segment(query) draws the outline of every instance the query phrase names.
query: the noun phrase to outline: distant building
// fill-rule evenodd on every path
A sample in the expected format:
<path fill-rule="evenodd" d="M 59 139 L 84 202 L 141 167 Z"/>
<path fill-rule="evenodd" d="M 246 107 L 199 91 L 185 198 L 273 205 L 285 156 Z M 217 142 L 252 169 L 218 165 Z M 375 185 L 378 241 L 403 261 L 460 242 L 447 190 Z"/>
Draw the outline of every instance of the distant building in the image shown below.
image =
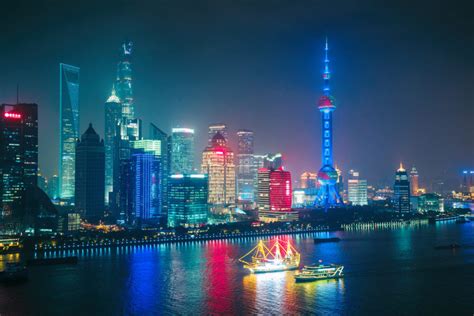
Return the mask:
<path fill-rule="evenodd" d="M 73 200 L 74 196 L 75 182 L 75 149 L 76 143 L 79 137 L 79 79 L 80 69 L 77 67 L 60 63 L 60 98 L 59 102 L 60 106 L 60 146 L 59 163 L 59 192 L 60 198 L 67 200 Z"/>
<path fill-rule="evenodd" d="M 410 176 L 411 194 L 413 196 L 418 196 L 419 194 L 419 176 L 417 171 L 415 167 L 412 167 L 412 168 L 410 172 Z"/>
<path fill-rule="evenodd" d="M 228 147 L 226 139 L 219 132 L 213 136 L 211 145 L 206 147 L 202 155 L 201 173 L 208 175 L 209 183 L 209 190 L 208 201 L 211 205 L 211 211 L 219 213 L 228 212 L 235 204 L 235 173 L 234 154 L 232 150 Z"/>
<path fill-rule="evenodd" d="M 79 213 L 89 222 L 96 223 L 103 217 L 104 213 L 105 175 L 105 157 L 104 142 L 100 138 L 93 128 L 91 123 L 88 128 L 77 143 L 76 148 L 76 160 L 75 164 L 76 168 L 75 187 L 75 210 Z"/>
<path fill-rule="evenodd" d="M 428 194 L 423 194 L 418 197 L 418 211 L 421 212 L 444 212 L 444 200 L 440 195 L 433 193 L 426 193 Z"/>
<path fill-rule="evenodd" d="M 257 170 L 254 166 L 253 156 L 254 152 L 254 132 L 247 130 L 239 130 L 237 133 L 238 142 L 237 163 L 237 197 L 240 202 L 247 202 L 251 203 L 254 202 L 254 193 L 255 181 Z"/>
<path fill-rule="evenodd" d="M 0 107 L 0 211 L 2 216 L 20 216 L 23 209 L 22 198 L 25 191 L 28 187 L 37 185 L 38 162 L 38 113 L 36 104 L 17 104 L 13 105 L 3 104 Z"/>
<path fill-rule="evenodd" d="M 43 176 L 39 168 L 38 167 L 37 180 L 37 185 L 43 192 L 47 193 L 48 191 L 48 181 L 45 176 Z"/>
<path fill-rule="evenodd" d="M 109 194 L 113 192 L 114 180 L 114 167 L 117 168 L 118 160 L 114 159 L 118 144 L 116 138 L 118 131 L 118 127 L 121 121 L 122 115 L 122 106 L 120 100 L 116 94 L 115 88 L 113 88 L 111 94 L 105 104 L 105 118 L 104 127 L 105 133 L 104 137 L 105 153 L 105 200 L 108 205 L 109 199 Z"/>
<path fill-rule="evenodd" d="M 359 178 L 359 172 L 352 170 L 349 172 L 348 187 L 348 200 L 352 205 L 357 206 L 361 206 L 368 205 L 367 192 L 367 180 Z"/>
<path fill-rule="evenodd" d="M 202 174 L 192 174 L 188 175 L 176 174 L 170 176 L 169 183 L 169 202 L 168 227 L 186 226 L 199 226 L 207 223 L 208 215 L 208 180 L 206 175 Z"/>
<path fill-rule="evenodd" d="M 56 175 L 54 175 L 49 179 L 48 184 L 48 189 L 47 193 L 51 200 L 52 199 L 58 199 L 59 195 L 59 177 Z"/>
<path fill-rule="evenodd" d="M 395 175 L 394 194 L 393 199 L 394 207 L 395 211 L 403 213 L 410 212 L 410 183 L 408 177 L 407 171 L 404 169 L 402 164 L 400 164 L 400 168 L 397 171 Z"/>
<path fill-rule="evenodd" d="M 193 172 L 194 166 L 194 129 L 188 128 L 172 128 L 171 149 L 171 174 L 189 174 Z"/>
<path fill-rule="evenodd" d="M 226 124 L 220 123 L 215 123 L 217 124 L 212 124 L 208 126 L 208 146 L 211 146 L 214 136 L 218 133 L 223 136 L 226 142 L 230 141 L 229 140 L 228 135 L 228 129 Z"/>
<path fill-rule="evenodd" d="M 302 189 L 311 188 L 316 188 L 318 183 L 317 182 L 317 173 L 315 172 L 309 172 L 307 171 L 303 173 L 300 178 L 300 186 Z"/>
<path fill-rule="evenodd" d="M 275 221 L 283 219 L 288 219 L 288 215 L 292 210 L 292 192 L 291 173 L 282 169 L 284 168 L 273 169 L 262 168 L 258 170 L 258 192 L 257 203 L 259 219 L 263 221 Z"/>

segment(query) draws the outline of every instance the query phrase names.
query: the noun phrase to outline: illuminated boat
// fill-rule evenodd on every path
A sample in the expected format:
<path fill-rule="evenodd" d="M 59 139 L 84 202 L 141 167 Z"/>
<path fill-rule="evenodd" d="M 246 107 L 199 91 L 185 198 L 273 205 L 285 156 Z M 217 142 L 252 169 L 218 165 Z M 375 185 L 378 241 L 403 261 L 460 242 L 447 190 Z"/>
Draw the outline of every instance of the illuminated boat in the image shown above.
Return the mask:
<path fill-rule="evenodd" d="M 295 273 L 295 278 L 296 282 L 307 282 L 326 279 L 335 279 L 342 278 L 344 274 L 343 273 L 344 266 L 342 265 L 333 264 L 327 265 L 323 265 L 320 260 L 319 264 L 315 265 L 304 266 L 304 268 L 296 274 Z"/>
<path fill-rule="evenodd" d="M 245 255 L 238 260 L 244 264 L 244 268 L 248 269 L 252 273 L 261 273 L 285 271 L 294 270 L 298 269 L 300 261 L 300 255 L 288 240 L 285 246 L 277 237 L 270 249 L 261 239 L 256 246 Z"/>

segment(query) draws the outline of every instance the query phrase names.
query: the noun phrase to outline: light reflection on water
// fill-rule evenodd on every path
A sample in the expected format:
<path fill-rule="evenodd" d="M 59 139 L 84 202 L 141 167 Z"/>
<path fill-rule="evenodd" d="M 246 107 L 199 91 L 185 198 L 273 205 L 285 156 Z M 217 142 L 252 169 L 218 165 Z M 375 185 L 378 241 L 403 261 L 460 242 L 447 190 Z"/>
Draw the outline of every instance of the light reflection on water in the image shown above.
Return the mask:
<path fill-rule="evenodd" d="M 295 283 L 293 271 L 262 274 L 248 274 L 237 260 L 257 243 L 258 238 L 246 238 L 227 240 L 114 248 L 107 249 L 69 250 L 59 255 L 79 255 L 78 265 L 31 267 L 29 283 L 13 288 L 0 288 L 0 314 L 37 314 L 38 310 L 44 314 L 73 314 L 95 310 L 105 314 L 232 314 L 385 314 L 412 314 L 423 311 L 441 314 L 451 311 L 453 301 L 461 311 L 472 312 L 474 308 L 470 298 L 474 296 L 474 248 L 462 248 L 456 251 L 433 250 L 435 245 L 446 243 L 474 244 L 474 223 L 462 225 L 450 224 L 389 230 L 324 233 L 278 237 L 283 239 L 289 238 L 302 255 L 301 264 L 311 264 L 321 259 L 326 263 L 340 263 L 345 265 L 345 279 L 325 280 L 307 283 Z M 342 242 L 314 244 L 312 237 L 340 237 Z M 88 300 L 87 307 L 80 304 L 82 300 Z M 3 255 L 0 265 L 4 264 L 7 257 Z"/>

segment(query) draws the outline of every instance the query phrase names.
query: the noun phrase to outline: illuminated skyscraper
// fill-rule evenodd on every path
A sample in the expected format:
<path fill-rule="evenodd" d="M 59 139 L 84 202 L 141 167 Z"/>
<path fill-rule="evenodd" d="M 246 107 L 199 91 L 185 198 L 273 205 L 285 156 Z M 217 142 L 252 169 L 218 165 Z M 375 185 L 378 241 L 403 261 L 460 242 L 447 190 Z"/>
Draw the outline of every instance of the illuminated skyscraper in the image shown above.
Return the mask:
<path fill-rule="evenodd" d="M 194 130 L 189 128 L 172 128 L 171 147 L 171 174 L 189 174 L 193 173 L 194 165 Z"/>
<path fill-rule="evenodd" d="M 410 172 L 410 176 L 411 194 L 413 196 L 417 196 L 419 195 L 418 190 L 419 192 L 419 176 L 417 171 L 415 167 L 412 167 L 411 171 Z"/>
<path fill-rule="evenodd" d="M 108 204 L 109 194 L 113 191 L 114 177 L 114 166 L 120 162 L 114 160 L 114 153 L 117 149 L 118 143 L 116 140 L 116 135 L 118 130 L 118 126 L 121 120 L 122 114 L 122 106 L 120 100 L 117 96 L 114 87 L 110 96 L 105 103 L 105 122 L 104 126 L 105 132 L 104 138 L 105 150 L 105 200 Z"/>
<path fill-rule="evenodd" d="M 227 125 L 222 123 L 216 123 L 218 124 L 213 124 L 209 125 L 208 130 L 208 145 L 210 146 L 212 145 L 212 141 L 214 137 L 217 133 L 219 133 L 223 136 L 227 143 L 229 141 Z"/>
<path fill-rule="evenodd" d="M 336 108 L 334 99 L 330 94 L 330 88 L 329 83 L 330 77 L 328 53 L 328 43 L 326 39 L 325 48 L 325 54 L 323 80 L 324 78 L 323 96 L 319 99 L 319 103 L 318 107 L 321 113 L 322 125 L 322 166 L 318 173 L 318 179 L 320 186 L 317 197 L 315 201 L 315 205 L 326 208 L 335 207 L 343 204 L 342 200 L 338 192 L 336 185 L 338 177 L 337 172 L 333 166 L 333 138 L 332 117 L 333 113 Z"/>
<path fill-rule="evenodd" d="M 278 212 L 290 211 L 292 203 L 292 196 L 291 173 L 280 168 L 275 170 L 264 168 L 258 169 L 258 193 L 257 204 L 259 212 L 265 211 Z"/>
<path fill-rule="evenodd" d="M 169 184 L 169 204 L 168 227 L 186 226 L 197 226 L 206 224 L 208 216 L 208 180 L 206 175 L 202 174 L 192 174 L 188 175 L 178 174 L 170 175 Z"/>
<path fill-rule="evenodd" d="M 367 180 L 359 178 L 359 172 L 352 170 L 351 169 L 350 174 L 348 181 L 348 200 L 352 205 L 357 206 L 361 206 L 368 205 L 367 192 Z"/>
<path fill-rule="evenodd" d="M 161 141 L 157 140 L 138 140 L 132 142 L 132 154 L 131 161 L 132 177 L 128 180 L 132 182 L 133 200 L 132 215 L 140 221 L 145 221 L 152 220 L 159 221 L 163 215 L 162 212 L 162 180 Z"/>
<path fill-rule="evenodd" d="M 132 84 L 132 72 L 131 63 L 132 51 L 133 43 L 129 41 L 122 43 L 121 52 L 121 59 L 118 64 L 117 69 L 117 74 L 116 85 L 117 95 L 120 100 L 122 104 L 122 114 L 124 118 L 131 119 L 135 118 L 134 105 L 133 93 Z"/>
<path fill-rule="evenodd" d="M 18 104 L 12 105 L 2 104 L 0 107 L 0 216 L 6 216 L 15 215 L 21 216 L 22 206 L 22 197 L 25 190 L 30 186 L 37 186 L 38 158 L 38 113 L 36 104 Z"/>
<path fill-rule="evenodd" d="M 60 97 L 60 144 L 59 167 L 59 186 L 60 190 L 59 194 L 62 199 L 70 200 L 74 198 L 75 180 L 75 149 L 76 143 L 79 137 L 79 79 L 80 69 L 77 67 L 60 63 Z"/>
<path fill-rule="evenodd" d="M 237 133 L 238 142 L 237 165 L 237 197 L 239 201 L 246 202 L 254 202 L 254 197 L 255 178 L 258 169 L 254 167 L 253 156 L 254 158 L 254 132 L 247 130 L 239 130 Z"/>
<path fill-rule="evenodd" d="M 211 145 L 206 147 L 203 153 L 202 157 L 201 172 L 208 175 L 209 183 L 209 192 L 208 201 L 211 205 L 211 210 L 219 213 L 229 211 L 233 206 L 235 202 L 235 172 L 234 155 L 231 149 L 228 147 L 226 139 L 218 132 L 214 135 Z"/>
<path fill-rule="evenodd" d="M 75 167 L 76 171 L 75 184 L 75 207 L 78 212 L 90 222 L 96 223 L 103 217 L 104 213 L 105 169 L 105 162 L 104 143 L 90 124 L 88 128 L 77 143 L 76 150 L 76 156 Z"/>
<path fill-rule="evenodd" d="M 393 199 L 395 211 L 400 212 L 410 212 L 410 183 L 408 177 L 407 171 L 404 169 L 402 164 L 400 164 L 400 168 L 397 171 L 395 177 L 394 191 L 394 195 Z"/>
<path fill-rule="evenodd" d="M 168 208 L 168 183 L 170 172 L 170 159 L 171 161 L 170 152 L 170 137 L 164 132 L 156 126 L 150 122 L 149 133 L 149 140 L 156 140 L 160 141 L 161 147 L 160 145 L 161 153 L 160 157 L 161 177 L 162 175 L 161 184 L 162 203 L 161 210 L 163 220 L 167 216 Z"/>

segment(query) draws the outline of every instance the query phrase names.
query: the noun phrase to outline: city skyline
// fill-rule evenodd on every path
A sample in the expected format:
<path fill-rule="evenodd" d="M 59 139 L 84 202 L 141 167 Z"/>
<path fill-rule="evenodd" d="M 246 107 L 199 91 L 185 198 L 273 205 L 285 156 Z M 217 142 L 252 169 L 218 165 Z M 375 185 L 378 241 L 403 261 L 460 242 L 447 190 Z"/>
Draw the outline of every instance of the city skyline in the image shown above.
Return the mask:
<path fill-rule="evenodd" d="M 145 36 L 146 23 L 127 30 L 134 21 L 126 22 L 112 33 L 113 23 L 94 36 L 81 27 L 78 38 L 69 38 L 67 30 L 58 31 L 55 37 L 32 40 L 7 49 L 5 53 L 10 62 L 5 70 L 12 75 L 0 80 L 4 88 L 0 94 L 7 104 L 15 99 L 14 86 L 20 84 L 20 102 L 38 102 L 40 167 L 45 175 L 57 174 L 59 144 L 56 137 L 59 112 L 56 69 L 60 63 L 69 63 L 81 67 L 80 112 L 81 131 L 91 122 L 103 138 L 103 101 L 110 95 L 110 85 L 114 82 L 120 45 L 125 37 L 133 41 L 134 101 L 136 118 L 146 118 L 143 124 L 154 123 L 168 133 L 176 126 L 186 126 L 196 129 L 196 157 L 207 141 L 207 126 L 214 122 L 227 123 L 231 136 L 239 129 L 249 129 L 255 131 L 255 153 L 283 152 L 288 169 L 296 176 L 305 171 L 317 171 L 320 164 L 318 139 L 320 132 L 315 100 L 320 96 L 321 50 L 325 35 L 330 38 L 335 77 L 334 88 L 339 107 L 334 143 L 336 164 L 345 171 L 355 168 L 365 175 L 369 183 L 382 180 L 389 185 L 399 161 L 410 167 L 416 164 L 422 184 L 439 177 L 459 179 L 460 171 L 470 166 L 474 148 L 467 132 L 472 111 L 468 89 L 473 64 L 468 59 L 470 46 L 463 48 L 469 37 L 468 29 L 464 28 L 454 37 L 441 26 L 434 23 L 437 15 L 432 8 L 421 21 L 433 27 L 426 38 L 418 27 L 413 33 L 415 22 L 408 17 L 400 27 L 390 24 L 391 13 L 374 8 L 381 16 L 373 19 L 380 29 L 357 36 L 341 26 L 345 11 L 335 14 L 333 24 L 324 16 L 320 22 L 313 22 L 301 7 L 292 7 L 293 13 L 302 20 L 301 24 L 285 15 L 286 28 L 278 23 L 278 10 L 286 7 L 282 1 L 269 12 L 266 25 L 260 24 L 251 13 L 251 8 L 260 11 L 268 8 L 263 5 L 244 7 L 244 16 L 250 20 L 246 27 L 241 18 L 224 24 L 223 30 L 210 32 L 211 38 L 223 39 L 218 43 L 207 41 L 196 47 L 196 39 L 189 43 L 177 42 L 176 37 L 183 35 L 188 40 L 192 33 L 199 39 L 212 28 L 211 22 L 202 22 L 196 31 L 178 28 L 173 32 L 166 26 L 175 25 L 169 21 L 160 22 L 156 31 L 164 36 Z M 66 24 L 71 28 L 93 19 L 79 9 Z M 34 53 L 45 62 L 40 65 L 30 65 L 34 59 L 25 61 L 28 77 L 18 62 Z M 192 5 L 186 13 L 187 18 L 200 20 L 201 7 Z M 39 10 L 37 19 L 65 9 L 60 6 L 49 13 Z M 236 39 L 223 37 L 224 31 L 237 29 Z M 232 7 L 221 13 L 220 18 L 235 17 Z M 82 42 L 88 44 L 87 53 L 73 49 Z M 26 31 L 34 23 L 22 20 L 19 29 Z M 247 38 L 243 33 L 248 27 L 256 30 L 254 37 Z M 354 12 L 354 19 L 360 22 L 362 13 L 349 6 Z M 423 8 L 418 4 L 412 12 L 419 18 Z M 455 25 L 468 27 L 462 16 Z M 51 45 L 35 46 L 37 40 L 44 40 Z M 265 41 L 270 31 L 275 31 L 279 34 Z M 113 12 L 103 18 L 109 22 L 115 17 Z M 236 151 L 236 139 L 230 139 L 231 148 Z M 218 10 L 218 3 L 208 3 L 211 9 Z M 192 44 L 197 48 L 191 53 L 185 48 Z M 168 6 L 170 13 L 179 12 L 178 8 Z M 251 56 L 244 53 L 248 47 L 253 47 Z M 23 51 L 20 57 L 13 58 L 19 48 Z M 159 6 L 144 5 L 154 12 Z M 391 44 L 383 48 L 382 39 Z M 448 103 L 450 115 L 444 115 Z M 45 81 L 37 81 L 42 73 Z"/>

